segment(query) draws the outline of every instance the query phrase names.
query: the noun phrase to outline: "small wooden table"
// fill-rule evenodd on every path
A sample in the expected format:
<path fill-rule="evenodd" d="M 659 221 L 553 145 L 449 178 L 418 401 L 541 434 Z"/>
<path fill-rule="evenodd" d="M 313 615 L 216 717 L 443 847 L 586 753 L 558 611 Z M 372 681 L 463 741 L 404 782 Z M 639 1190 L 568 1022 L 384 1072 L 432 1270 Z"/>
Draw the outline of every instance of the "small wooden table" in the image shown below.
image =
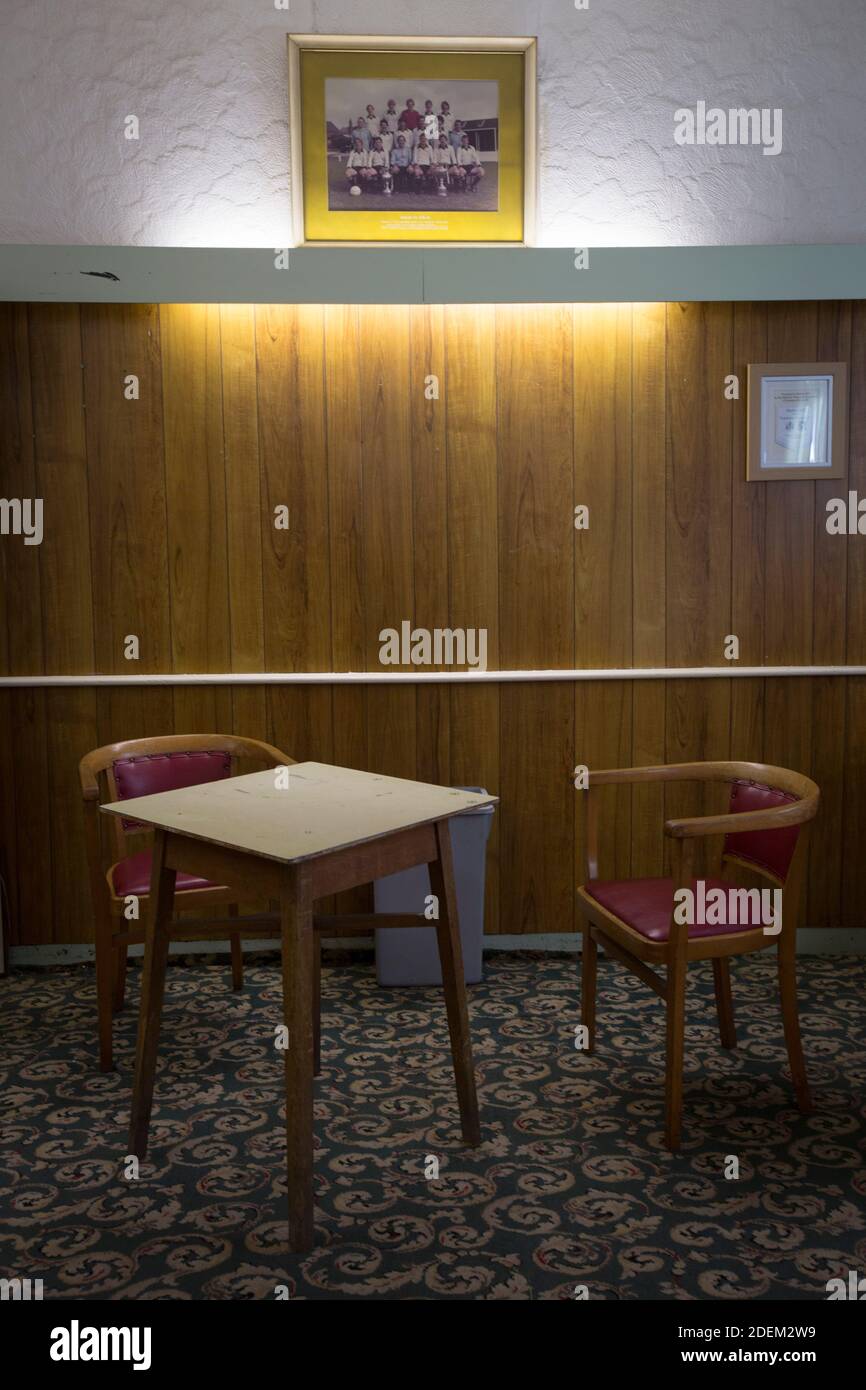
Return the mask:
<path fill-rule="evenodd" d="M 436 928 L 463 1140 L 477 1146 L 480 1137 L 448 819 L 468 808 L 496 803 L 497 798 L 312 762 L 104 805 L 101 810 L 153 826 L 155 830 L 129 1147 L 140 1159 L 146 1156 L 176 874 L 179 869 L 237 889 L 252 897 L 280 901 L 284 1020 L 288 1034 L 285 1061 L 289 1249 L 301 1253 L 313 1248 L 313 1171 L 314 981 L 319 954 L 314 938 L 313 902 L 318 899 L 420 864 L 430 864 L 431 887 L 439 902 L 439 919 L 369 916 L 369 926 L 412 925 Z"/>

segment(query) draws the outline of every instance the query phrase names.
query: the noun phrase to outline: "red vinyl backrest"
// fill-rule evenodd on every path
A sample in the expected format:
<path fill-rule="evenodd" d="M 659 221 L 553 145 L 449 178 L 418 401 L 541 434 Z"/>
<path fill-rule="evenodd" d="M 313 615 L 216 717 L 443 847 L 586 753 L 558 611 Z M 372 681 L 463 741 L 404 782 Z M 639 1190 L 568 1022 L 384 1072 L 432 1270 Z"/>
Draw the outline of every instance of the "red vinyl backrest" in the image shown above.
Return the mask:
<path fill-rule="evenodd" d="M 785 882 L 798 838 L 800 826 L 775 829 L 730 833 L 725 837 L 724 852 L 765 870 Z M 757 783 L 739 780 L 732 783 L 729 809 L 730 813 L 742 813 L 762 810 L 796 802 L 798 797 Z"/>
<path fill-rule="evenodd" d="M 231 753 L 217 750 L 212 751 L 177 752 L 129 757 L 116 760 L 112 766 L 118 800 L 125 800 L 219 780 L 231 776 Z M 142 828 L 138 822 L 122 818 L 123 829 L 128 832 Z"/>

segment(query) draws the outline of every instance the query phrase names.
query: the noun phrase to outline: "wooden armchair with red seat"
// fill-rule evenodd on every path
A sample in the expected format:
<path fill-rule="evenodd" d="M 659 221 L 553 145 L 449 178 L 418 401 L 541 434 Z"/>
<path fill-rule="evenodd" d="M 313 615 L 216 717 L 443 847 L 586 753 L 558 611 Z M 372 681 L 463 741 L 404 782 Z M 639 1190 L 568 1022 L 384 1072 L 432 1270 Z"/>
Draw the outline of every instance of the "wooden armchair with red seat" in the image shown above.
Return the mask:
<path fill-rule="evenodd" d="M 820 792 L 815 783 L 801 774 L 774 766 L 741 762 L 703 762 L 675 765 L 590 772 L 585 790 L 587 881 L 578 891 L 579 907 L 584 917 L 582 980 L 582 1021 L 587 1029 L 589 1051 L 594 1047 L 598 944 L 640 978 L 665 1000 L 667 1020 L 665 1119 L 665 1145 L 673 1151 L 680 1146 L 687 965 L 696 960 L 712 959 L 721 1044 L 728 1048 L 736 1046 L 728 957 L 777 946 L 782 1019 L 793 1086 L 801 1112 L 812 1109 L 801 1044 L 796 992 L 796 935 L 804 877 L 807 825 L 817 814 Z M 663 831 L 673 842 L 673 877 L 608 881 L 598 879 L 598 788 L 605 785 L 688 782 L 730 783 L 729 809 L 725 814 L 668 819 Z M 716 876 L 705 879 L 706 889 L 737 886 L 720 876 L 727 867 L 746 870 L 783 891 L 781 932 L 767 935 L 762 926 L 687 924 L 674 918 L 674 890 L 696 885 L 693 869 L 696 840 L 708 836 L 723 837 Z M 664 979 L 651 966 L 651 962 L 667 967 Z"/>
<path fill-rule="evenodd" d="M 295 762 L 270 744 L 243 737 L 215 735 L 173 735 L 127 741 L 104 746 L 85 755 L 78 766 L 84 803 L 86 839 L 95 923 L 100 1064 L 103 1071 L 112 1070 L 112 1016 L 123 1004 L 128 945 L 144 941 L 144 914 L 134 923 L 124 919 L 124 901 L 131 896 L 143 904 L 150 894 L 151 849 L 145 847 L 130 854 L 129 837 L 141 836 L 144 827 L 114 816 L 107 831 L 115 837 L 116 859 L 111 865 L 104 862 L 101 843 L 99 805 L 104 801 L 119 801 L 236 776 L 240 760 L 266 768 L 291 765 Z M 178 910 L 225 905 L 229 920 L 238 916 L 238 890 L 179 872 L 176 884 Z M 241 989 L 243 982 L 241 935 L 253 931 L 257 937 L 278 934 L 278 926 L 260 919 L 238 919 L 237 928 L 227 922 L 231 951 L 233 989 Z M 176 923 L 177 937 L 219 937 L 218 923 L 188 920 Z"/>

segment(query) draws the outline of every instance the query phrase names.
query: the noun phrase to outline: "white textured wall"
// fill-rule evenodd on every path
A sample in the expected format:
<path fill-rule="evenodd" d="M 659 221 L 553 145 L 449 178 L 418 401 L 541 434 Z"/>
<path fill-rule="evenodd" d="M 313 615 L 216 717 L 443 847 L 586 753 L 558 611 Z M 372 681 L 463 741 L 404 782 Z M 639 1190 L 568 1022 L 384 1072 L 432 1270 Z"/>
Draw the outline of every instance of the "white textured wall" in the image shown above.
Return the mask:
<path fill-rule="evenodd" d="M 8 242 L 242 246 L 286 245 L 290 236 L 285 32 L 535 34 L 540 39 L 540 244 L 593 245 L 856 242 L 866 239 L 866 0 L 591 0 L 584 12 L 565 0 L 291 0 L 287 14 L 271 0 L 0 0 L 0 240 Z M 703 99 L 718 106 L 782 107 L 785 148 L 777 158 L 764 157 L 759 147 L 679 148 L 673 141 L 673 111 Z M 123 118 L 132 111 L 141 119 L 141 141 L 123 140 Z"/>

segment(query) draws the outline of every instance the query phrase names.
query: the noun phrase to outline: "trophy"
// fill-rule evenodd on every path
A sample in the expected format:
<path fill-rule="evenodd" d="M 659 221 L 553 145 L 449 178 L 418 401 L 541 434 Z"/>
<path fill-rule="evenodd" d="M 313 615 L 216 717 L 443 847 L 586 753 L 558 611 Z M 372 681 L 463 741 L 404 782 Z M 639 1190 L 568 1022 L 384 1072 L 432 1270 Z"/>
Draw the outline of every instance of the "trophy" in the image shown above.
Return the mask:
<path fill-rule="evenodd" d="M 384 169 L 382 174 L 383 186 L 383 192 L 385 196 L 392 196 L 392 191 L 393 177 L 389 168 Z"/>
<path fill-rule="evenodd" d="M 441 165 L 437 167 L 436 174 L 438 185 L 437 191 L 439 196 L 443 197 L 447 197 L 447 175 L 445 167 Z"/>

